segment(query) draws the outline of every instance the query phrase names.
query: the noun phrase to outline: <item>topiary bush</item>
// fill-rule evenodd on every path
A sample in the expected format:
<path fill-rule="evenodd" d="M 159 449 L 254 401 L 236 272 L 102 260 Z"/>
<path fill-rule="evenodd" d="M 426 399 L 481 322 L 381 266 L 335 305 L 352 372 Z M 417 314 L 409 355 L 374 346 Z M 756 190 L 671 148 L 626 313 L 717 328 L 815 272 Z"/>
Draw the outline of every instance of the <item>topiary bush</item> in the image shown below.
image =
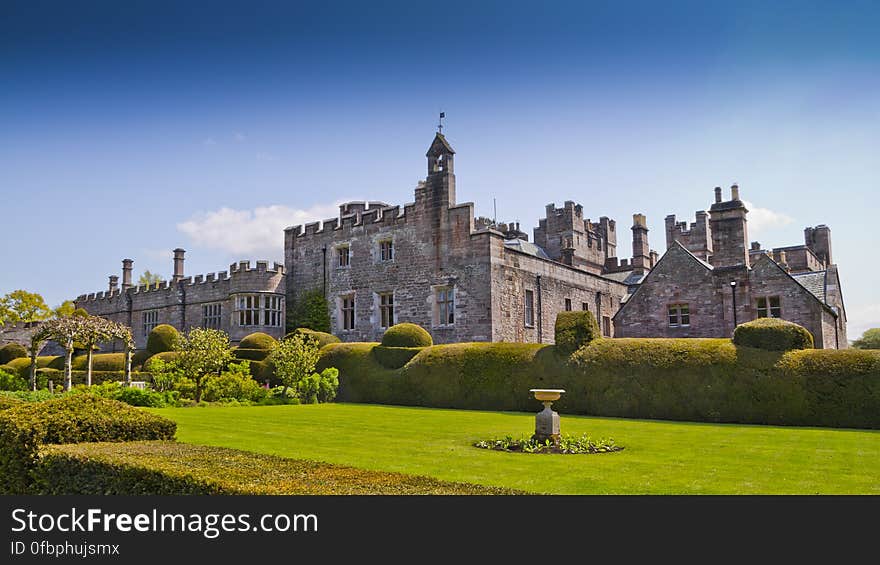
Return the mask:
<path fill-rule="evenodd" d="M 761 318 L 739 325 L 734 329 L 733 342 L 736 345 L 757 348 L 772 351 L 784 351 L 802 349 L 812 349 L 814 346 L 812 334 L 803 326 L 776 318 Z"/>
<path fill-rule="evenodd" d="M 12 371 L 8 372 L 0 369 L 0 391 L 22 391 L 28 389 L 28 382 L 16 372 Z"/>
<path fill-rule="evenodd" d="M 15 359 L 29 357 L 26 348 L 19 344 L 15 343 L 11 343 L 0 347 L 0 365 L 4 365 Z"/>
<path fill-rule="evenodd" d="M 0 412 L 0 494 L 27 494 L 31 485 L 31 473 L 37 462 L 39 446 L 45 444 L 163 439 L 173 439 L 176 431 L 176 424 L 172 421 L 130 406 L 121 402 L 86 394 L 74 394 L 43 402 L 27 403 Z"/>
<path fill-rule="evenodd" d="M 153 354 L 147 350 L 143 349 L 134 351 L 132 357 L 132 368 L 137 367 L 142 367 L 145 361 L 150 358 Z"/>
<path fill-rule="evenodd" d="M 246 360 L 263 361 L 270 355 L 271 351 L 270 349 L 248 349 L 240 347 L 233 348 L 233 354 L 236 359 Z"/>
<path fill-rule="evenodd" d="M 241 340 L 238 347 L 242 349 L 249 349 L 272 350 L 277 344 L 277 340 L 268 334 L 261 332 L 254 332 Z"/>
<path fill-rule="evenodd" d="M 588 311 L 565 311 L 558 314 L 555 323 L 555 343 L 558 352 L 567 357 L 584 346 L 601 337 L 601 332 L 594 315 Z"/>
<path fill-rule="evenodd" d="M 92 359 L 92 371 L 123 371 L 125 366 L 125 353 L 106 353 L 102 354 L 93 354 Z M 83 371 L 87 370 L 87 355 L 80 355 L 72 359 L 72 369 L 75 371 Z"/>
<path fill-rule="evenodd" d="M 152 329 L 148 335 L 147 344 L 147 351 L 152 355 L 165 352 L 169 352 L 174 350 L 175 344 L 180 335 L 176 328 L 168 324 L 161 324 Z"/>
<path fill-rule="evenodd" d="M 420 347 L 393 347 L 377 346 L 372 349 L 372 353 L 376 360 L 385 367 L 392 369 L 397 369 L 402 367 L 420 352 L 424 349 Z"/>
<path fill-rule="evenodd" d="M 313 338 L 318 342 L 319 348 L 332 343 L 340 343 L 341 341 L 339 338 L 327 332 L 317 331 L 307 328 L 297 328 L 295 331 L 285 335 L 285 339 L 295 334 L 301 334 L 309 336 Z"/>
<path fill-rule="evenodd" d="M 399 323 L 387 329 L 382 338 L 381 345 L 387 347 L 426 347 L 434 345 L 431 335 L 423 328 L 417 324 L 409 323 Z"/>

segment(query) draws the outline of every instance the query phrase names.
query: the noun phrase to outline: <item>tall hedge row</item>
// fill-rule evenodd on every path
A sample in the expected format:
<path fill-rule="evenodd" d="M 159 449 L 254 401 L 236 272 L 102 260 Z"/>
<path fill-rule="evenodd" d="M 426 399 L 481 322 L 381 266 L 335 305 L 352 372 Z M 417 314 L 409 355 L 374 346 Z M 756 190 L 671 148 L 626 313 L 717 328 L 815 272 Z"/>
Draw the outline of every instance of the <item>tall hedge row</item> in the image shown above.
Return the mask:
<path fill-rule="evenodd" d="M 558 353 L 555 346 L 505 343 L 465 343 L 427 347 L 398 370 L 383 366 L 372 352 L 377 343 L 348 343 L 331 345 L 323 349 L 319 368 L 334 366 L 340 370 L 339 401 L 494 410 L 538 410 L 541 406 L 529 395 L 530 388 L 561 388 L 567 391 L 553 407 L 564 413 L 622 417 L 717 422 L 867 428 L 880 428 L 880 353 L 855 350 L 796 350 L 784 352 L 737 346 L 725 339 L 597 339 L 568 358 Z"/>

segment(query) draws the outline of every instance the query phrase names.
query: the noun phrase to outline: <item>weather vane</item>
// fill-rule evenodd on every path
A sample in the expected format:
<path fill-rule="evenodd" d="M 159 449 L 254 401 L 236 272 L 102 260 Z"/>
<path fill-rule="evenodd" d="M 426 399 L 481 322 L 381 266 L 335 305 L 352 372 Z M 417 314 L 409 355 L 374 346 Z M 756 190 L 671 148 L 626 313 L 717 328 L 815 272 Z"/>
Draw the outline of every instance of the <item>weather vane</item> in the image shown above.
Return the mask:
<path fill-rule="evenodd" d="M 445 112 L 441 111 L 439 115 L 438 132 L 438 133 L 442 134 L 443 124 L 443 120 L 445 117 Z"/>

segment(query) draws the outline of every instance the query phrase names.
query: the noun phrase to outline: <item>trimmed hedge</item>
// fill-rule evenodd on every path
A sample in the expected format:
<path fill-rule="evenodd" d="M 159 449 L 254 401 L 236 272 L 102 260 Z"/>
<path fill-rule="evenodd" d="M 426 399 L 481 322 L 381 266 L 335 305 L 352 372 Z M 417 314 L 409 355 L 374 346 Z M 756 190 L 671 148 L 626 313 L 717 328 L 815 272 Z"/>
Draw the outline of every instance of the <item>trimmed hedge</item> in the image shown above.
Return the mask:
<path fill-rule="evenodd" d="M 565 311 L 558 314 L 555 323 L 555 344 L 559 353 L 566 356 L 570 355 L 580 348 L 601 337 L 600 327 L 591 311 Z"/>
<path fill-rule="evenodd" d="M 149 350 L 143 349 L 145 350 L 137 350 L 133 352 L 132 359 L 132 367 L 142 367 L 145 361 L 150 358 L 153 354 L 148 351 Z"/>
<path fill-rule="evenodd" d="M 6 410 L 17 406 L 23 403 L 23 401 L 15 397 L 6 395 L 0 395 L 0 411 Z"/>
<path fill-rule="evenodd" d="M 233 348 L 233 354 L 236 359 L 246 360 L 263 361 L 268 357 L 271 352 L 269 349 L 251 349 L 239 347 Z"/>
<path fill-rule="evenodd" d="M 151 356 L 144 362 L 142 367 L 144 371 L 149 372 L 150 368 L 150 364 L 153 359 L 161 359 L 167 363 L 177 360 L 180 354 L 176 351 L 169 351 L 156 354 Z"/>
<path fill-rule="evenodd" d="M 401 323 L 388 328 L 383 335 L 381 345 L 388 347 L 425 347 L 434 345 L 431 335 L 422 327 L 411 323 Z"/>
<path fill-rule="evenodd" d="M 37 356 L 37 369 L 48 368 L 62 370 L 64 369 L 65 356 Z M 6 365 L 19 373 L 19 375 L 25 378 L 29 378 L 30 368 L 30 357 L 14 359 Z"/>
<path fill-rule="evenodd" d="M 102 354 L 93 354 L 92 359 L 92 367 L 93 371 L 124 371 L 125 363 L 125 353 L 106 353 Z M 87 355 L 82 355 L 72 358 L 72 369 L 75 371 L 83 371 L 87 370 Z"/>
<path fill-rule="evenodd" d="M 160 353 L 173 351 L 176 341 L 180 334 L 176 328 L 168 324 L 161 324 L 152 329 L 148 335 L 146 350 L 153 355 Z"/>
<path fill-rule="evenodd" d="M 782 352 L 736 346 L 728 339 L 597 339 L 568 358 L 558 354 L 555 346 L 503 343 L 465 343 L 428 347 L 398 370 L 381 365 L 371 343 L 345 343 L 324 347 L 317 369 L 334 366 L 339 369 L 339 401 L 490 410 L 538 411 L 541 405 L 528 393 L 530 388 L 563 388 L 566 392 L 553 408 L 565 413 L 620 417 L 761 424 L 866 428 L 880 428 L 880 353 L 863 350 L 797 350 Z"/>
<path fill-rule="evenodd" d="M 306 328 L 299 328 L 292 332 L 286 335 L 285 339 L 290 336 L 296 334 L 303 334 L 314 338 L 318 343 L 319 347 L 323 347 L 326 345 L 333 343 L 340 343 L 341 341 L 338 337 L 326 332 L 317 331 Z"/>
<path fill-rule="evenodd" d="M 0 347 L 0 365 L 4 365 L 15 359 L 27 357 L 28 355 L 27 350 L 22 345 L 15 343 L 11 343 Z"/>
<path fill-rule="evenodd" d="M 172 421 L 130 406 L 124 403 L 87 394 L 76 394 L 42 402 L 28 403 L 0 412 L 0 494 L 24 494 L 29 491 L 32 471 L 37 464 L 39 445 L 104 441 L 123 441 L 157 439 L 173 439 L 177 425 Z"/>
<path fill-rule="evenodd" d="M 194 445 L 163 441 L 140 441 L 123 443 L 97 443 L 73 445 L 46 446 L 41 451 L 33 490 L 39 494 L 116 495 L 181 495 L 188 494 L 211 495 L 368 495 L 378 494 L 411 495 L 461 495 L 522 494 L 513 490 L 437 480 L 432 478 L 362 469 L 311 461 L 290 459 L 219 447 Z"/>
<path fill-rule="evenodd" d="M 402 367 L 420 352 L 424 349 L 420 347 L 393 347 L 377 346 L 372 349 L 372 353 L 379 362 L 385 367 L 392 369 L 397 369 Z"/>
<path fill-rule="evenodd" d="M 261 332 L 255 332 L 248 335 L 241 340 L 238 347 L 242 349 L 251 349 L 272 350 L 277 344 L 277 340 L 268 334 Z"/>
<path fill-rule="evenodd" d="M 805 328 L 797 324 L 776 318 L 761 318 L 740 325 L 735 328 L 733 336 L 733 343 L 737 345 L 758 348 L 773 351 L 785 351 L 799 349 L 812 349 L 814 346 L 812 334 Z"/>

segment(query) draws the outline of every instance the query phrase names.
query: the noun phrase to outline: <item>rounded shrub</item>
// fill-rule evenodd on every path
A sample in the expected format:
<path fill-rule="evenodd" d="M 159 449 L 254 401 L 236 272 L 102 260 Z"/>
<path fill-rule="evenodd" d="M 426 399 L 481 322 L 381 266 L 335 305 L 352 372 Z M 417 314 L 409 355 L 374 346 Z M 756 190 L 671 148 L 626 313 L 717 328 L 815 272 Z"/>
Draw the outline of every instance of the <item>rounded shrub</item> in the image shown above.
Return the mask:
<path fill-rule="evenodd" d="M 0 348 L 0 365 L 4 365 L 15 359 L 27 357 L 27 350 L 22 345 L 15 343 L 11 343 Z"/>
<path fill-rule="evenodd" d="M 756 348 L 773 351 L 782 351 L 802 349 L 810 349 L 814 346 L 812 334 L 803 326 L 776 318 L 761 318 L 739 325 L 734 329 L 733 343 L 736 345 Z"/>
<path fill-rule="evenodd" d="M 409 323 L 400 323 L 389 328 L 384 334 L 382 340 L 381 345 L 387 347 L 428 347 L 433 345 L 433 341 L 431 335 L 423 328 L 417 324 Z"/>
<path fill-rule="evenodd" d="M 133 353 L 132 358 L 132 367 L 142 367 L 144 363 L 152 354 L 148 350 L 144 349 L 145 350 L 137 350 Z"/>
<path fill-rule="evenodd" d="M 338 337 L 326 332 L 317 331 L 307 328 L 299 328 L 292 332 L 286 335 L 285 339 L 295 334 L 299 334 L 308 336 L 314 338 L 318 343 L 319 348 L 332 343 L 340 343 L 341 341 Z"/>
<path fill-rule="evenodd" d="M 250 349 L 239 347 L 233 349 L 233 354 L 236 359 L 246 360 L 263 361 L 266 359 L 271 352 L 269 349 Z"/>
<path fill-rule="evenodd" d="M 420 352 L 424 348 L 416 347 L 412 348 L 408 347 L 393 347 L 377 346 L 373 348 L 372 353 L 378 362 L 385 367 L 391 369 L 397 369 L 402 367 Z"/>
<path fill-rule="evenodd" d="M 239 344 L 239 348 L 244 349 L 257 349 L 266 350 L 274 348 L 277 343 L 277 340 L 268 334 L 261 332 L 256 332 L 251 334 L 250 334 L 242 339 Z"/>
<path fill-rule="evenodd" d="M 568 356 L 601 336 L 599 325 L 591 311 L 565 311 L 558 314 L 555 323 L 555 340 L 557 351 L 564 355 Z"/>
<path fill-rule="evenodd" d="M 147 341 L 147 349 L 150 354 L 154 355 L 159 353 L 173 351 L 175 342 L 179 336 L 178 330 L 172 326 L 167 324 L 160 324 L 149 333 Z"/>
<path fill-rule="evenodd" d="M 177 360 L 179 356 L 179 352 L 173 351 L 169 351 L 156 354 L 148 358 L 143 364 L 143 371 L 148 372 L 151 370 L 151 362 L 155 359 L 161 359 L 167 363 L 169 363 Z"/>
<path fill-rule="evenodd" d="M 92 371 L 123 371 L 125 366 L 125 353 L 107 353 L 103 354 L 93 354 L 92 363 Z M 77 371 L 83 371 L 87 370 L 87 363 L 88 359 L 86 355 L 81 355 L 72 359 L 72 370 Z"/>

